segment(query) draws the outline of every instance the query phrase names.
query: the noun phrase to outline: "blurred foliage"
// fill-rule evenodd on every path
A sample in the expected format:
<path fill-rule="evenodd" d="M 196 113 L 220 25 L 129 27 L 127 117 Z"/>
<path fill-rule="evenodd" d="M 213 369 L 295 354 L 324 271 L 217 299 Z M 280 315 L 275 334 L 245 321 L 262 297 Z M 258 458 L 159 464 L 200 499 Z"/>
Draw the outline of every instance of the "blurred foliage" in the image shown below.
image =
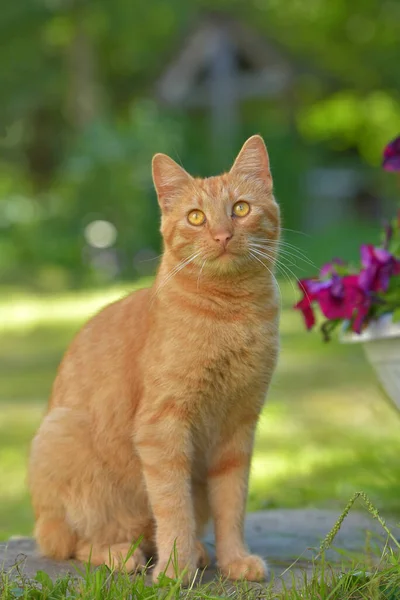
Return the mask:
<path fill-rule="evenodd" d="M 187 112 L 169 109 L 156 103 L 153 84 L 202 14 L 214 10 L 245 23 L 280 50 L 297 72 L 296 85 L 284 101 L 261 100 L 248 102 L 241 107 L 241 129 L 231 156 L 221 157 L 219 166 L 228 167 L 237 148 L 246 136 L 258 131 L 266 137 L 270 150 L 278 194 L 287 227 L 303 228 L 307 193 L 303 177 L 312 166 L 350 164 L 373 174 L 384 194 L 392 194 L 390 179 L 381 179 L 377 168 L 383 145 L 397 133 L 400 119 L 398 74 L 400 26 L 400 4 L 394 0 L 311 0 L 305 3 L 300 0 L 178 0 L 131 3 L 127 0 L 17 0 L 3 4 L 0 19 L 0 270 L 2 282 L 22 281 L 39 289 L 102 283 L 111 279 L 150 272 L 156 263 L 145 261 L 159 253 L 158 210 L 150 176 L 150 158 L 157 151 L 168 152 L 195 173 L 212 174 L 217 168 L 211 151 L 208 118 L 202 111 Z M 85 243 L 84 232 L 89 222 L 98 219 L 113 222 L 118 234 L 115 246 L 94 251 Z"/>
<path fill-rule="evenodd" d="M 32 520 L 24 479 L 29 441 L 40 420 L 57 363 L 79 324 L 110 298 L 102 289 L 93 299 L 76 293 L 66 300 L 55 295 L 66 288 L 102 286 L 117 278 L 128 279 L 153 272 L 160 252 L 159 212 L 151 180 L 150 159 L 155 152 L 167 152 L 194 174 L 209 175 L 229 167 L 244 138 L 258 131 L 267 139 L 278 199 L 282 207 L 286 239 L 320 265 L 336 254 L 348 259 L 358 256 L 360 242 L 375 242 L 380 230 L 372 218 L 362 220 L 344 197 L 343 221 L 329 222 L 309 236 L 290 231 L 308 229 L 307 211 L 312 213 L 306 176 L 316 168 L 348 168 L 361 172 L 368 188 L 385 202 L 395 197 L 395 179 L 379 170 L 382 147 L 400 132 L 399 74 L 400 4 L 397 0 L 182 0 L 135 2 L 123 0 L 15 0 L 2 3 L 0 14 L 0 308 L 0 481 L 0 538 L 13 533 L 29 533 Z M 364 489 L 385 509 L 398 511 L 399 483 L 399 445 L 397 416 L 383 401 L 359 348 L 333 345 L 321 352 L 319 336 L 305 338 L 300 317 L 287 307 L 298 299 L 291 283 L 284 288 L 283 343 L 282 359 L 266 413 L 260 425 L 249 502 L 251 508 L 328 504 L 345 501 L 355 489 Z M 240 106 L 240 126 L 229 155 L 215 156 L 207 111 L 168 108 L 156 100 L 155 83 L 204 13 L 216 11 L 247 25 L 289 61 L 296 75 L 296 84 L 284 98 L 248 100 Z M 87 241 L 87 226 L 95 221 L 112 223 L 116 231 L 115 243 L 93 247 Z M 307 276 L 316 269 L 293 248 L 293 255 L 283 253 L 281 274 Z M 321 193 L 322 212 L 335 202 L 336 187 L 328 198 Z M 33 295 L 16 295 L 15 287 L 34 287 Z"/>

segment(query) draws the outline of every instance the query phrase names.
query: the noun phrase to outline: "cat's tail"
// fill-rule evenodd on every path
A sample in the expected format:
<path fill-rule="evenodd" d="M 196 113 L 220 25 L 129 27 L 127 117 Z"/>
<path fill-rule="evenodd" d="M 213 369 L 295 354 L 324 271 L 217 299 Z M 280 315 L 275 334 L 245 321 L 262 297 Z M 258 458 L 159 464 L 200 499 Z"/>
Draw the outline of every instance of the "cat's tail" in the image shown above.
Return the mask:
<path fill-rule="evenodd" d="M 43 510 L 39 515 L 36 522 L 34 534 L 40 551 L 44 556 L 58 560 L 64 560 L 74 556 L 77 544 L 77 535 L 68 524 L 64 515 L 47 510 Z"/>

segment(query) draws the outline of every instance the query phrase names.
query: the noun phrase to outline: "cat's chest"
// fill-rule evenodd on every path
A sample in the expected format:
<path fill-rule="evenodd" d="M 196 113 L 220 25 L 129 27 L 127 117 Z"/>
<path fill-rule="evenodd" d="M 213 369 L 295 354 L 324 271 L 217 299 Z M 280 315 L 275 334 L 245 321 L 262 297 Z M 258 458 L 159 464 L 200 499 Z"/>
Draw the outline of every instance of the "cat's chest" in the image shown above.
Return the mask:
<path fill-rule="evenodd" d="M 265 374 L 271 371 L 267 356 L 276 354 L 278 345 L 278 311 L 265 309 L 258 314 L 247 309 L 239 318 L 229 320 L 224 314 L 218 320 L 210 318 L 200 318 L 198 314 L 187 311 L 170 311 L 165 319 L 159 320 L 159 327 L 155 328 L 143 356 L 143 370 L 145 377 L 145 386 L 152 394 L 156 393 L 160 399 L 174 397 L 176 401 L 189 403 L 191 407 L 229 403 L 235 397 L 239 396 L 253 384 L 259 388 L 266 379 Z"/>
<path fill-rule="evenodd" d="M 270 347 L 276 344 L 275 337 L 271 332 L 275 333 L 275 326 L 270 323 L 261 321 L 257 323 L 229 325 L 225 324 L 208 329 L 198 330 L 196 338 L 187 344 L 183 343 L 180 354 L 180 371 L 188 385 L 189 392 L 202 398 L 209 397 L 219 397 L 221 402 L 224 398 L 247 386 L 249 382 L 260 375 L 264 367 L 265 357 Z"/>
<path fill-rule="evenodd" d="M 259 358 L 265 345 L 256 333 L 250 330 L 242 330 L 239 335 L 234 332 L 216 335 L 214 339 L 204 344 L 201 359 L 198 364 L 197 375 L 198 390 L 206 392 L 210 390 L 216 393 L 227 392 L 244 383 L 260 366 Z"/>
<path fill-rule="evenodd" d="M 276 329 L 269 323 L 241 328 L 224 333 L 220 331 L 220 337 L 204 349 L 203 359 L 190 377 L 185 378 L 191 383 L 187 386 L 188 402 L 194 410 L 194 434 L 195 446 L 200 449 L 200 456 L 207 455 L 219 440 L 245 420 L 256 413 L 265 396 L 271 374 L 271 364 L 275 362 L 278 346 Z"/>

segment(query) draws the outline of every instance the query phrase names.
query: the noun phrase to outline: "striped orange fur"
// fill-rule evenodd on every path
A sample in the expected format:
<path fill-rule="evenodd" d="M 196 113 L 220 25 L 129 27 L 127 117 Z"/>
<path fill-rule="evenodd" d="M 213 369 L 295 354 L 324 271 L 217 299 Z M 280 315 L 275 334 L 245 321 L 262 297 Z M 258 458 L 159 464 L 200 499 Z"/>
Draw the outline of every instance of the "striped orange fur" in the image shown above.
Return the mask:
<path fill-rule="evenodd" d="M 143 567 L 149 554 L 157 554 L 154 577 L 167 568 L 167 575 L 175 574 L 168 562 L 175 544 L 179 571 L 187 567 L 187 577 L 206 562 L 206 554 L 199 540 L 210 517 L 214 520 L 217 562 L 224 575 L 233 578 L 264 579 L 267 567 L 261 558 L 249 554 L 243 539 L 243 522 L 255 428 L 277 360 L 279 304 L 273 271 L 280 228 L 279 209 L 274 199 L 267 151 L 261 138 L 255 135 L 246 142 L 229 173 L 205 179 L 192 178 L 168 156 L 157 154 L 153 160 L 153 178 L 161 209 L 164 255 L 152 288 L 140 290 L 105 308 L 82 328 L 67 351 L 57 373 L 47 413 L 33 441 L 29 460 L 29 485 L 36 519 L 35 536 L 42 554 L 59 559 L 76 558 L 121 566 L 132 542 L 143 536 L 142 544 L 127 561 L 127 569 Z M 192 226 L 187 217 L 192 210 L 204 212 L 205 222 Z M 262 257 L 255 249 L 266 248 Z"/>

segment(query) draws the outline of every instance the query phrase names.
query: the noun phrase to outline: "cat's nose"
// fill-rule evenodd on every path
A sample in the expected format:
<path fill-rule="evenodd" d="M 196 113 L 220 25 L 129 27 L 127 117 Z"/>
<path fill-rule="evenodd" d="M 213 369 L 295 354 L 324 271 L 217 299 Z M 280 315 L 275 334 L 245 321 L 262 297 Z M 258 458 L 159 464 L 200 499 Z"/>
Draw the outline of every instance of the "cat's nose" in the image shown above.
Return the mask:
<path fill-rule="evenodd" d="M 222 231 L 216 232 L 214 235 L 214 239 L 215 241 L 220 243 L 225 247 L 229 241 L 232 237 L 232 233 L 228 231 L 224 230 Z"/>

